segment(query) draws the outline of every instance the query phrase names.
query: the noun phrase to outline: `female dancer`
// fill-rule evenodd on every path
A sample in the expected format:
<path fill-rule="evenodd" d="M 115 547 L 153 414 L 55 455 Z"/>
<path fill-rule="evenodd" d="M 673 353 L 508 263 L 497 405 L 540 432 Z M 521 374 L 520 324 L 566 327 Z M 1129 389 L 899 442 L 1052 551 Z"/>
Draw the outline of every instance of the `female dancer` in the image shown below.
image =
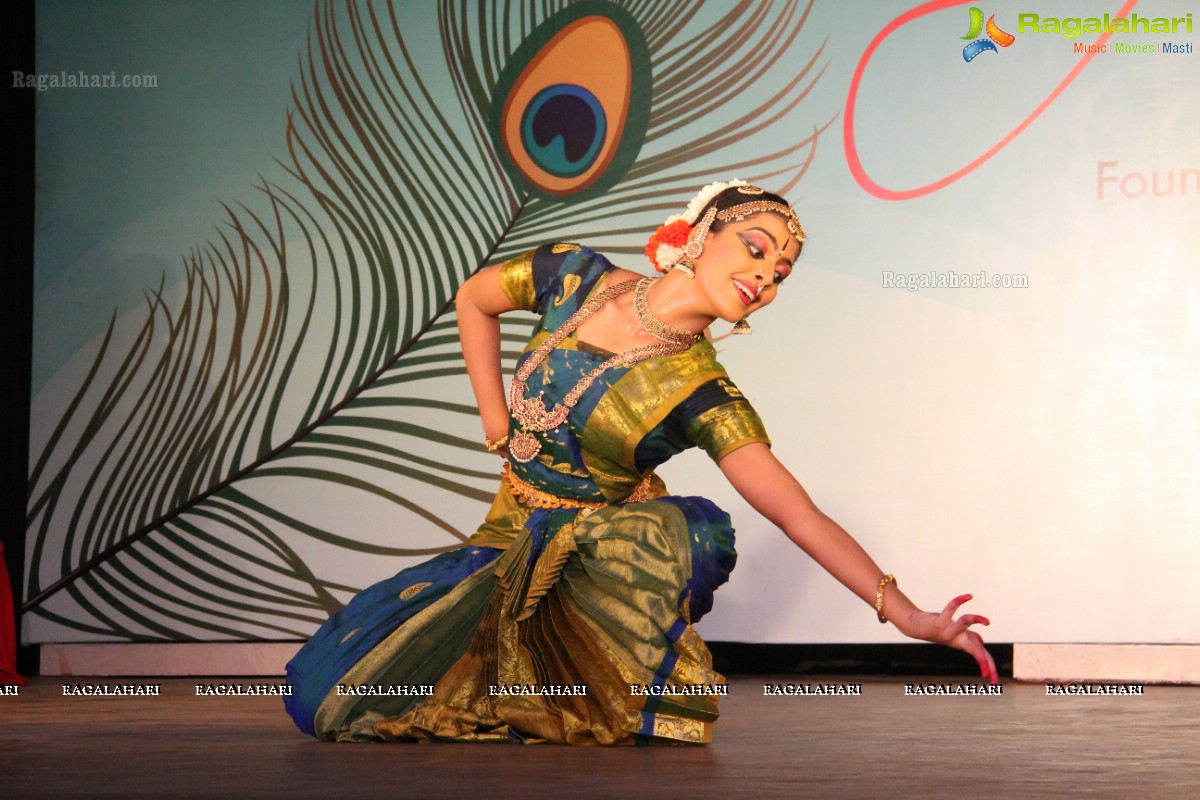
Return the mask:
<path fill-rule="evenodd" d="M 988 620 L 955 612 L 970 596 L 955 597 L 939 614 L 919 610 L 846 531 L 822 512 L 771 451 L 763 424 L 721 366 L 702 332 L 718 318 L 747 330 L 746 318 L 774 302 L 802 249 L 805 233 L 790 206 L 779 196 L 736 181 L 705 187 L 686 211 L 659 228 L 646 251 L 664 277 L 644 279 L 577 245 L 550 245 L 478 273 L 463 285 L 456 299 L 461 339 L 489 450 L 506 457 L 500 488 L 485 521 L 466 545 L 368 588 L 330 619 L 289 665 L 289 711 L 302 729 L 321 738 L 341 740 L 453 739 L 615 744 L 661 741 L 710 742 L 723 682 L 693 624 L 711 608 L 713 591 L 726 580 L 736 558 L 729 516 L 703 497 L 672 496 L 652 470 L 691 445 L 704 448 L 739 493 L 825 569 L 909 637 L 950 645 L 974 655 L 986 680 L 997 682 L 995 665 L 971 626 Z M 501 378 L 499 314 L 518 309 L 542 315 L 507 391 Z"/>

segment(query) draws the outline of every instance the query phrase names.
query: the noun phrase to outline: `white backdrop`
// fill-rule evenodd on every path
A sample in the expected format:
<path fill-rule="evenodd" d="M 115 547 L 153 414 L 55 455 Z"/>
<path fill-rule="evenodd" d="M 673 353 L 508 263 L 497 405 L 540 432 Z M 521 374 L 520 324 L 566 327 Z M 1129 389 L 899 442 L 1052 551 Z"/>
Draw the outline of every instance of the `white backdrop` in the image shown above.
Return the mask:
<path fill-rule="evenodd" d="M 1121 2 L 1063 2 L 983 7 L 1016 41 L 964 61 L 969 3 L 868 2 L 815 4 L 794 49 L 774 70 L 785 78 L 825 42 L 824 74 L 804 102 L 809 126 L 832 121 L 792 198 L 810 236 L 798 270 L 771 311 L 755 318 L 755 336 L 722 341 L 722 361 L 765 419 L 776 449 L 826 512 L 841 522 L 920 605 L 936 608 L 961 591 L 976 595 L 970 609 L 991 617 L 994 641 L 1200 643 L 1200 421 L 1200 61 L 1193 34 L 1113 34 L 1107 51 L 1083 63 L 1073 44 L 1098 38 L 1019 30 L 1017 12 L 1063 17 L 1117 15 Z M 221 217 L 214 200 L 254 184 L 254 163 L 281 149 L 280 104 L 252 120 L 210 117 L 211 140 L 188 140 L 187 174 L 172 175 L 164 165 L 180 161 L 165 130 L 143 152 L 138 173 L 83 174 L 78 159 L 112 159 L 162 111 L 142 97 L 114 118 L 112 103 L 96 110 L 116 132 L 98 140 L 78 112 L 97 98 L 50 92 L 39 122 L 40 224 L 33 440 L 35 456 L 84 371 L 108 312 L 135 308 L 143 291 Z M 708 639 L 763 642 L 874 642 L 900 639 L 744 504 L 703 457 L 690 453 L 662 470 L 674 492 L 709 495 L 734 515 L 740 563 L 700 630 Z M 302 47 L 305 17 L 280 4 L 255 22 L 280 41 L 258 57 L 272 63 Z M 363 584 L 399 569 L 406 558 L 362 556 L 327 569 Z M 899 288 L 896 276 L 933 282 L 984 272 L 1021 288 Z M 24 637 L 32 641 L 115 638 L 27 616 Z M 387 541 L 395 521 L 359 505 L 347 531 Z M 1016 131 L 999 151 L 950 183 L 903 199 L 887 199 L 874 185 L 901 192 L 937 184 Z M 1164 0 L 1123 5 L 1144 18 L 1184 18 L 1194 3 Z M 485 504 L 447 495 L 431 510 L 453 521 L 481 516 Z M 279 86 L 233 88 L 222 102 L 261 107 L 252 91 L 279 94 Z M 280 505 L 304 504 L 306 493 L 284 483 L 270 494 Z M 780 143 L 808 133 L 789 122 L 770 129 Z M 103 204 L 104 192 L 163 200 Z M 1116 52 L 1116 44 L 1154 45 L 1153 54 Z M 313 512 L 345 520 L 337 505 L 319 505 Z M 587 240 L 587 224 L 558 238 Z M 1188 46 L 1187 53 L 1162 53 L 1164 42 Z M 853 110 L 853 149 L 842 126 Z M 912 21 L 887 28 L 905 12 Z"/>

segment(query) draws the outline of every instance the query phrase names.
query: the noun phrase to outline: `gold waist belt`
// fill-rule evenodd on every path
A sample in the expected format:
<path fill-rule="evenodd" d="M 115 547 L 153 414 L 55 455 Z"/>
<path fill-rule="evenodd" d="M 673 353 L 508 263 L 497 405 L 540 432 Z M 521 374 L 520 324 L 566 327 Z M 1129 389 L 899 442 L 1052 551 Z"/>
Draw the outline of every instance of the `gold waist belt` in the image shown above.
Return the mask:
<path fill-rule="evenodd" d="M 611 503 L 607 501 L 587 501 L 561 497 L 539 489 L 525 481 L 513 472 L 511 465 L 507 462 L 503 465 L 502 478 L 513 494 L 524 505 L 540 508 L 567 508 L 584 509 L 584 516 Z M 651 471 L 644 476 L 625 499 L 616 502 L 641 502 L 652 499 L 656 495 L 653 485 L 655 474 Z"/>

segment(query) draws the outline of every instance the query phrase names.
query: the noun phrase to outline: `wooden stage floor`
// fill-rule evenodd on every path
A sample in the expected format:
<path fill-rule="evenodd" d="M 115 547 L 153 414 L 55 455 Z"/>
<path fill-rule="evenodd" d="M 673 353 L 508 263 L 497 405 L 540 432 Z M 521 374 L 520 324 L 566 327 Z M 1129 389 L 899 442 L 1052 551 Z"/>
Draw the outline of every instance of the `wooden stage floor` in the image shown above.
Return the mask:
<path fill-rule="evenodd" d="M 905 683 L 952 683 L 963 679 L 760 677 L 732 677 L 713 746 L 606 749 L 505 745 L 340 745 L 317 743 L 294 730 L 277 697 L 196 697 L 195 685 L 217 679 L 89 679 L 96 684 L 162 683 L 161 697 L 63 697 L 63 684 L 90 682 L 83 678 L 37 678 L 17 696 L 0 694 L 0 798 L 97 797 L 618 798 L 933 798 L 1200 798 L 1200 686 L 1147 686 L 1142 696 L 1047 696 L 1045 684 L 1005 683 L 1002 696 L 905 696 Z M 860 696 L 764 696 L 763 683 L 862 684 Z M 222 683 L 255 684 L 263 679 L 226 679 Z"/>

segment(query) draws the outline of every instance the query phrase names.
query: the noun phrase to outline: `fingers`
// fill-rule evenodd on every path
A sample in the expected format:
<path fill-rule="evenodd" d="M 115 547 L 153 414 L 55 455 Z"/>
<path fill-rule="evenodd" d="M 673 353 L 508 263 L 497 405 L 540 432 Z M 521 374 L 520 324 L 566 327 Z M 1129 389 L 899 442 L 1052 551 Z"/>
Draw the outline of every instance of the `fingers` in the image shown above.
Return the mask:
<path fill-rule="evenodd" d="M 970 633 L 969 629 L 971 625 L 980 625 L 989 626 L 990 622 L 987 618 L 980 615 L 969 614 L 965 614 L 957 619 L 952 621 L 947 629 L 947 635 L 952 638 L 957 637 L 964 633 Z M 973 637 L 979 635 L 971 633 Z"/>
<path fill-rule="evenodd" d="M 945 644 L 970 654 L 976 661 L 984 681 L 997 685 L 1000 681 L 994 659 L 987 650 L 981 637 L 969 628 L 974 625 L 990 626 L 990 621 L 987 617 L 976 614 L 965 614 L 956 619 L 954 615 L 963 604 L 971 600 L 974 596 L 968 593 L 953 598 L 937 616 L 925 615 L 925 619 L 930 625 L 925 634 L 919 634 L 917 637 Z"/>
<path fill-rule="evenodd" d="M 981 637 L 970 631 L 962 631 L 953 641 L 949 642 L 950 646 L 965 652 L 974 658 L 984 681 L 991 684 L 999 684 L 999 675 L 993 658 L 987 650 Z"/>
<path fill-rule="evenodd" d="M 980 668 L 982 677 L 986 682 L 993 684 L 999 684 L 999 677 L 994 660 L 991 655 L 983 645 L 982 640 L 979 638 L 977 651 L 972 653 L 976 660 Z"/>
<path fill-rule="evenodd" d="M 988 667 L 987 671 L 983 672 L 983 678 L 993 685 L 1001 682 L 994 661 L 988 652 L 987 657 Z"/>
<path fill-rule="evenodd" d="M 969 630 L 972 625 L 990 625 L 990 620 L 982 615 L 972 614 L 965 614 L 957 619 L 952 618 L 961 605 L 972 599 L 972 594 L 963 594 L 952 599 L 943 610 L 944 617 L 952 621 L 946 631 L 959 645 L 964 650 L 974 657 L 986 682 L 993 684 L 999 684 L 999 677 L 993 657 L 986 649 L 980 636 Z"/>
<path fill-rule="evenodd" d="M 975 657 L 980 669 L 983 680 L 989 684 L 999 684 L 999 677 L 993 660 L 990 654 L 986 650 L 982 650 L 982 655 L 976 655 Z"/>
<path fill-rule="evenodd" d="M 954 598 L 947 604 L 942 613 L 947 616 L 951 616 L 956 612 L 958 608 L 973 597 L 971 594 L 963 594 Z"/>
<path fill-rule="evenodd" d="M 953 616 L 960 606 L 973 598 L 972 594 L 963 594 L 951 600 L 943 610 L 942 617 L 950 624 L 949 629 L 956 634 L 974 624 L 990 625 L 990 621 L 984 616 L 973 614 L 966 614 L 954 621 Z"/>

